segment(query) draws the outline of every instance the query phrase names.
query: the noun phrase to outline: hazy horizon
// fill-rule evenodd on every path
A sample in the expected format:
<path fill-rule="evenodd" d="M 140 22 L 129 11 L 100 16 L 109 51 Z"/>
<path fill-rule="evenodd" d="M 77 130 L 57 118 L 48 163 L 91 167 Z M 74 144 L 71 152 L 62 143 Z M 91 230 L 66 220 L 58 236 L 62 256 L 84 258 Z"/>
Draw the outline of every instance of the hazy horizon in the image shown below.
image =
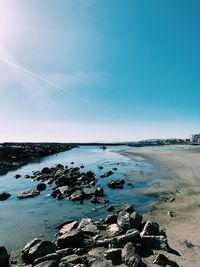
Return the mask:
<path fill-rule="evenodd" d="M 153 138 L 189 138 L 190 134 L 200 132 L 200 107 L 199 103 L 200 93 L 200 78 L 198 72 L 200 68 L 200 16 L 200 2 L 196 1 L 192 4 L 185 0 L 171 1 L 123 0 L 61 0 L 56 2 L 52 0 L 37 1 L 33 0 L 0 0 L 0 7 L 0 142 L 12 141 L 49 142 L 101 142 L 134 141 Z"/>

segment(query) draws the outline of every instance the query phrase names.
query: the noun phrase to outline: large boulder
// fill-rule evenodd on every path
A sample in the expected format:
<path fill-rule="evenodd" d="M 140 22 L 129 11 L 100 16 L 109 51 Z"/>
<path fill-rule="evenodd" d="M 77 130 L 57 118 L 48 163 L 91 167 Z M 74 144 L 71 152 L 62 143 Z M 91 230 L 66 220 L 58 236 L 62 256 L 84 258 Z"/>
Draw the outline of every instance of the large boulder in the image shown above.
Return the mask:
<path fill-rule="evenodd" d="M 7 251 L 5 247 L 4 246 L 0 246 L 0 266 L 4 267 L 8 267 L 9 265 L 9 256 Z"/>
<path fill-rule="evenodd" d="M 59 237 L 57 241 L 57 244 L 59 248 L 76 247 L 80 247 L 80 246 L 84 239 L 84 236 L 82 230 L 78 229 L 75 229 L 70 232 Z"/>
<path fill-rule="evenodd" d="M 37 238 L 36 238 L 32 240 L 28 243 L 26 245 L 22 250 L 21 255 L 22 253 L 22 258 L 25 263 L 28 263 L 29 261 L 28 252 L 29 254 L 29 249 L 37 244 L 41 242 L 41 240 Z"/>
<path fill-rule="evenodd" d="M 115 223 L 110 225 L 109 225 L 106 230 L 107 230 L 108 235 L 112 237 L 113 236 L 119 235 L 122 231 L 121 230 L 119 226 Z"/>
<path fill-rule="evenodd" d="M 52 260 L 58 262 L 60 261 L 61 256 L 57 253 L 51 253 L 53 254 L 49 254 L 47 255 L 36 259 L 34 262 L 35 265 L 45 261 L 49 261 Z"/>
<path fill-rule="evenodd" d="M 8 199 L 8 198 L 12 195 L 7 192 L 3 192 L 1 193 L 0 194 L 0 201 L 3 201 Z"/>
<path fill-rule="evenodd" d="M 17 196 L 18 199 L 32 198 L 39 195 L 40 193 L 39 191 L 31 189 L 26 189 L 28 190 L 24 190 L 20 192 Z"/>
<path fill-rule="evenodd" d="M 39 183 L 37 186 L 37 190 L 40 191 L 44 191 L 46 188 L 46 184 L 44 183 Z"/>
<path fill-rule="evenodd" d="M 164 236 L 148 236 L 150 235 L 144 236 L 144 234 L 141 238 L 141 243 L 148 248 L 152 249 L 156 249 L 161 250 L 159 249 L 166 250 L 166 252 L 169 248 L 168 241 L 167 243 L 167 238 Z"/>
<path fill-rule="evenodd" d="M 131 221 L 131 216 L 128 212 L 122 211 L 120 212 L 119 212 L 117 220 L 117 223 L 119 227 L 125 230 L 127 230 L 132 228 Z"/>
<path fill-rule="evenodd" d="M 32 263 L 33 262 L 37 259 L 47 255 L 50 254 L 54 253 L 56 251 L 56 247 L 55 244 L 50 241 L 42 241 L 32 246 L 31 246 L 28 252 L 28 262 Z"/>
<path fill-rule="evenodd" d="M 122 251 L 122 259 L 127 266 L 136 267 L 141 267 L 141 258 L 137 252 L 136 254 L 136 250 L 133 244 L 134 243 L 128 242 L 130 243 L 127 243 L 124 247 Z"/>

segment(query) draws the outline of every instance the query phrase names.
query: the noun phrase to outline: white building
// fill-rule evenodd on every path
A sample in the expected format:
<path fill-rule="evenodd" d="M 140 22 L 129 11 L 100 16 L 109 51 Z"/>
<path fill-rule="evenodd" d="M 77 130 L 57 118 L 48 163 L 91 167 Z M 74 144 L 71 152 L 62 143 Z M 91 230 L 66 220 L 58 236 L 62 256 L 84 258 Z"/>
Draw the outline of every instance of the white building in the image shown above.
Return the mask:
<path fill-rule="evenodd" d="M 193 143 L 200 144 L 200 133 L 198 134 L 192 134 L 190 138 L 190 141 Z"/>

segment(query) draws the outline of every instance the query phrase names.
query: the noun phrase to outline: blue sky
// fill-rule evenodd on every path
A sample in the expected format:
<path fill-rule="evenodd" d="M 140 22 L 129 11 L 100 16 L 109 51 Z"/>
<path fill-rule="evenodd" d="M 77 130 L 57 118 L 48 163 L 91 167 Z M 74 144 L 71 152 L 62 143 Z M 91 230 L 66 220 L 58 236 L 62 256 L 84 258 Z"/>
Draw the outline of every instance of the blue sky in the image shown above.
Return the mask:
<path fill-rule="evenodd" d="M 200 93 L 200 78 L 199 74 L 200 66 L 200 1 L 170 0 L 166 1 L 154 0 L 45 0 L 0 0 L 0 15 L 1 19 L 0 32 L 0 141 L 101 141 L 136 140 L 148 138 L 188 137 L 191 133 L 200 131 L 200 107 L 199 103 Z"/>

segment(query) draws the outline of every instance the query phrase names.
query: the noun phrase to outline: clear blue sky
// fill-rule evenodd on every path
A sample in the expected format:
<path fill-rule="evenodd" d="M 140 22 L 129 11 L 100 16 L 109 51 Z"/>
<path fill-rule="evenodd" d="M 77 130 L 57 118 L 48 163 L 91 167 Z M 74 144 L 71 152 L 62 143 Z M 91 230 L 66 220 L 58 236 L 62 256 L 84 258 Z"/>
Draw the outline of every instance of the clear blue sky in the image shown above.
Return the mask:
<path fill-rule="evenodd" d="M 188 137 L 191 133 L 200 131 L 200 107 L 199 103 L 200 95 L 200 1 L 172 0 L 163 1 L 157 0 L 14 0 L 0 0 L 0 140 L 37 141 L 99 141 L 138 140 L 146 138 L 173 137 Z"/>

